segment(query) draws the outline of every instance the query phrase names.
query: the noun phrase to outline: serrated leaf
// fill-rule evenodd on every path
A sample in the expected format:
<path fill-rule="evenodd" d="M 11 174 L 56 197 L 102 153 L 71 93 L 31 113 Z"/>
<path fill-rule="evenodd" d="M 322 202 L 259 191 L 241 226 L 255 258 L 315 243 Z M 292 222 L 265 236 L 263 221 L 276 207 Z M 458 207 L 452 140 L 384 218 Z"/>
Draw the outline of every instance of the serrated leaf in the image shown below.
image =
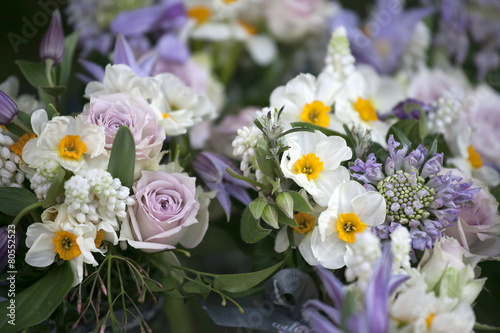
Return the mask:
<path fill-rule="evenodd" d="M 57 308 L 71 288 L 74 280 L 74 275 L 71 266 L 69 262 L 65 262 L 61 265 L 54 265 L 47 274 L 35 283 L 26 289 L 16 294 L 14 298 L 10 298 L 15 300 L 15 325 L 8 324 L 10 310 L 5 306 L 0 307 L 0 330 L 4 333 L 17 332 L 22 330 L 27 327 L 33 326 L 47 319 L 52 313 Z"/>
<path fill-rule="evenodd" d="M 25 208 L 38 202 L 38 200 L 35 195 L 31 192 L 23 188 L 4 187 L 0 187 L 0 211 L 6 214 L 11 216 L 15 216 L 19 214 Z"/>
<path fill-rule="evenodd" d="M 47 195 L 45 201 L 44 199 L 43 207 L 46 208 L 56 203 L 56 200 L 59 195 L 63 193 L 64 189 L 65 178 L 65 172 L 61 170 L 56 176 L 53 181 L 47 192 Z"/>
<path fill-rule="evenodd" d="M 263 211 L 267 204 L 267 202 L 262 198 L 258 198 L 256 199 L 250 203 L 248 207 L 249 207 L 253 217 L 258 220 L 261 216 Z"/>
<path fill-rule="evenodd" d="M 132 134 L 127 126 L 121 126 L 116 135 L 113 144 L 107 171 L 115 178 L 119 178 L 122 185 L 131 189 L 133 184 L 135 163 L 135 143 Z"/>
<path fill-rule="evenodd" d="M 225 291 L 234 293 L 241 292 L 245 291 L 256 286 L 270 277 L 281 268 L 285 264 L 286 259 L 281 262 L 268 268 L 256 272 L 237 274 L 218 275 L 215 277 L 213 285 L 215 289 L 221 291 Z"/>
<path fill-rule="evenodd" d="M 249 207 L 246 207 L 242 215 L 241 223 L 240 228 L 240 234 L 242 238 L 245 242 L 250 244 L 255 243 L 266 237 L 273 230 L 262 228 L 260 225 L 258 220 L 253 217 L 250 211 Z"/>
<path fill-rule="evenodd" d="M 294 210 L 297 211 L 307 213 L 312 213 L 312 209 L 308 203 L 298 192 L 291 191 L 287 192 L 292 196 L 294 203 Z"/>

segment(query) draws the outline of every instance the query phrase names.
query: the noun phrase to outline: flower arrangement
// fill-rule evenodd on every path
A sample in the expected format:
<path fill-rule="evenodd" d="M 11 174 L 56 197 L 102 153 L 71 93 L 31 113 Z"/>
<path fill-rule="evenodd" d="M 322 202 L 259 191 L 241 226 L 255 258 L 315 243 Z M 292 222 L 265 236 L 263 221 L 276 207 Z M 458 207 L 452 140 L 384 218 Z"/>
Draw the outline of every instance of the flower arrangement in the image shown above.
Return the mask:
<path fill-rule="evenodd" d="M 499 329 L 500 323 L 488 314 L 500 298 L 494 272 L 500 258 L 500 148 L 496 137 L 500 120 L 497 86 L 483 79 L 498 69 L 498 28 L 488 12 L 499 10 L 493 1 L 423 1 L 406 7 L 403 1 L 376 0 L 367 19 L 334 1 L 318 0 L 149 0 L 121 1 L 69 1 L 63 12 L 55 10 L 41 42 L 37 61 L 17 60 L 18 67 L 37 95 L 18 95 L 19 79 L 12 76 L 0 84 L 0 284 L 5 292 L 0 298 L 0 331 L 108 332 L 165 330 L 185 332 L 231 327 L 268 332 L 461 332 Z M 66 22 L 75 31 L 65 36 L 62 23 Z M 187 323 L 196 317 L 205 324 Z"/>

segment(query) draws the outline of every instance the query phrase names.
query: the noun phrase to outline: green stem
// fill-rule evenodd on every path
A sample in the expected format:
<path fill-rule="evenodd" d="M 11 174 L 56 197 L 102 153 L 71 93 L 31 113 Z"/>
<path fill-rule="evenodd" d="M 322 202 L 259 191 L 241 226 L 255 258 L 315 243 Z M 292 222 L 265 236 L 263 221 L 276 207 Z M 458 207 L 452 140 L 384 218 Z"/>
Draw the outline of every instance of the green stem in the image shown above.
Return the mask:
<path fill-rule="evenodd" d="M 39 207 L 43 206 L 44 202 L 45 201 L 39 201 L 41 202 L 37 202 L 26 207 L 19 213 L 17 215 L 13 221 L 12 224 L 16 227 L 18 223 L 23 216 L 32 210 Z"/>
<path fill-rule="evenodd" d="M 112 329 L 113 333 L 115 332 L 115 328 L 114 323 L 115 320 L 113 312 L 113 304 L 112 295 L 111 282 L 112 260 L 108 260 L 108 264 L 107 281 L 107 288 L 109 308 L 109 315 L 111 319 L 112 327 Z"/>
<path fill-rule="evenodd" d="M 221 82 L 225 85 L 229 82 L 233 75 L 236 68 L 236 64 L 237 64 L 242 47 L 242 43 L 235 43 L 231 50 L 231 52 L 230 56 L 228 60 L 225 64 L 222 70 L 220 78 Z"/>
<path fill-rule="evenodd" d="M 45 62 L 46 67 L 45 68 L 45 72 L 47 80 L 48 83 L 50 87 L 54 87 L 55 86 L 53 82 L 51 70 L 54 63 L 54 60 L 49 58 L 47 58 Z"/>

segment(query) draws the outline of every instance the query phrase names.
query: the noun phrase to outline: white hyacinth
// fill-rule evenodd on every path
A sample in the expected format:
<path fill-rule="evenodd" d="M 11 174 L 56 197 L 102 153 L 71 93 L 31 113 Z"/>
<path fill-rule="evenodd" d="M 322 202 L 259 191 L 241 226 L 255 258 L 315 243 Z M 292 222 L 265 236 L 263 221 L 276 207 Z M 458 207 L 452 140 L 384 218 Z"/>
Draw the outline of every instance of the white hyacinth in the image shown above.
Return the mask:
<path fill-rule="evenodd" d="M 430 133 L 445 133 L 447 128 L 454 123 L 459 115 L 463 113 L 463 106 L 461 102 L 460 97 L 455 95 L 451 93 L 445 93 L 436 101 L 432 104 L 436 111 L 428 113 L 428 125 Z"/>
<path fill-rule="evenodd" d="M 334 73 L 337 80 L 343 81 L 355 71 L 355 59 L 352 55 L 346 29 L 343 27 L 338 27 L 333 31 L 328 45 L 327 54 L 325 61 L 326 65 L 326 70 Z"/>
<path fill-rule="evenodd" d="M 356 242 L 349 244 L 344 258 L 347 268 L 345 274 L 347 281 L 353 281 L 357 278 L 360 284 L 364 286 L 368 283 L 375 264 L 381 256 L 380 239 L 371 232 L 367 232 L 365 231 L 356 235 Z"/>
<path fill-rule="evenodd" d="M 68 214 L 72 215 L 78 222 L 83 223 L 87 221 L 94 223 L 98 223 L 102 220 L 116 221 L 116 218 L 122 220 L 126 218 L 126 206 L 135 203 L 129 196 L 129 189 L 121 184 L 120 180 L 112 177 L 110 173 L 104 170 L 96 169 L 90 169 L 80 172 L 69 179 L 64 185 L 65 191 L 65 202 L 68 206 Z"/>
<path fill-rule="evenodd" d="M 399 227 L 390 234 L 391 242 L 391 251 L 393 255 L 393 271 L 398 274 L 401 268 L 406 269 L 410 269 L 410 256 L 409 256 L 411 244 L 411 237 L 409 232 L 407 228 Z"/>
<path fill-rule="evenodd" d="M 51 185 L 57 175 L 62 171 L 62 167 L 57 161 L 53 160 L 47 160 L 40 166 L 30 180 L 31 184 L 30 187 L 34 191 L 36 195 L 39 200 L 44 200 Z"/>
<path fill-rule="evenodd" d="M 18 155 L 11 151 L 10 147 L 14 144 L 14 141 L 8 136 L 2 133 L 2 131 L 0 128 L 0 187 L 22 187 L 22 183 L 24 182 L 26 176 L 24 172 L 19 168 L 19 165 L 22 161 Z"/>
<path fill-rule="evenodd" d="M 263 133 L 255 126 L 248 127 L 244 126 L 243 128 L 237 130 L 237 137 L 233 140 L 232 145 L 234 149 L 232 154 L 235 156 L 242 156 L 242 160 L 240 166 L 241 171 L 243 171 L 244 175 L 247 176 L 249 175 L 251 166 L 252 166 L 255 158 L 255 153 L 254 149 L 259 139 L 263 138 Z"/>
<path fill-rule="evenodd" d="M 418 22 L 416 26 L 409 42 L 402 56 L 402 71 L 409 76 L 413 75 L 417 71 L 426 64 L 426 57 L 427 51 L 430 45 L 431 39 L 431 35 L 429 30 L 426 25 L 422 22 Z"/>

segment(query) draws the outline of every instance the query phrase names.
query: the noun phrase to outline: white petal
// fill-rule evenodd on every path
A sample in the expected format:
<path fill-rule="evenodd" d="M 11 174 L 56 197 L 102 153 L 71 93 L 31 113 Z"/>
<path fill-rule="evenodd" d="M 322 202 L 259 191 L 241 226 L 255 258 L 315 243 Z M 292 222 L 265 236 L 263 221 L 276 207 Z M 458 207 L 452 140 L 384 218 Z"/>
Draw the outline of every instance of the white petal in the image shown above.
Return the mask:
<path fill-rule="evenodd" d="M 288 234 L 287 232 L 288 226 L 284 226 L 278 233 L 275 240 L 274 248 L 275 252 L 280 253 L 281 253 L 287 250 L 290 246 L 290 244 L 288 238 Z"/>
<path fill-rule="evenodd" d="M 353 210 L 352 212 L 356 214 L 360 220 L 362 222 L 369 226 L 377 226 L 383 223 L 385 219 L 386 215 L 386 204 L 385 200 L 381 194 L 377 192 L 372 191 L 368 191 L 352 199 L 352 206 Z"/>
<path fill-rule="evenodd" d="M 318 259 L 318 262 L 326 268 L 333 269 L 337 269 L 345 266 L 344 255 L 345 257 L 346 249 L 345 242 L 339 238 L 337 234 L 334 234 L 329 237 L 326 237 L 324 241 L 321 240 L 321 236 L 319 232 L 314 229 L 311 241 L 312 246 L 312 250 L 314 257 Z"/>
<path fill-rule="evenodd" d="M 338 186 L 344 182 L 349 181 L 350 177 L 349 171 L 345 167 L 341 166 L 334 170 L 322 171 L 318 177 L 316 182 L 318 189 L 317 194 L 313 196 L 314 201 L 323 207 L 327 207 L 330 199 L 333 193 Z"/>
<path fill-rule="evenodd" d="M 47 113 L 44 109 L 40 109 L 33 112 L 31 118 L 31 123 L 34 133 L 38 136 L 40 136 L 48 122 L 48 117 Z"/>
<path fill-rule="evenodd" d="M 314 256 L 312 248 L 312 234 L 314 233 L 308 233 L 303 239 L 298 248 L 302 256 L 307 263 L 312 266 L 315 266 L 319 264 L 318 259 Z"/>
<path fill-rule="evenodd" d="M 256 35 L 249 38 L 246 44 L 246 47 L 250 55 L 257 65 L 264 66 L 270 64 L 275 58 L 277 54 L 277 49 L 276 45 L 272 39 L 264 35 Z"/>
<path fill-rule="evenodd" d="M 338 207 L 339 214 L 349 213 L 353 212 L 352 205 L 351 201 L 356 197 L 366 192 L 366 191 L 362 185 L 355 181 L 348 181 L 337 186 L 330 199 L 328 205 L 330 207 Z"/>
<path fill-rule="evenodd" d="M 30 265 L 36 267 L 46 267 L 52 264 L 54 261 L 56 253 L 55 250 L 55 246 L 53 242 L 54 237 L 47 233 L 43 233 L 36 239 L 29 250 L 26 255 L 25 261 Z"/>

